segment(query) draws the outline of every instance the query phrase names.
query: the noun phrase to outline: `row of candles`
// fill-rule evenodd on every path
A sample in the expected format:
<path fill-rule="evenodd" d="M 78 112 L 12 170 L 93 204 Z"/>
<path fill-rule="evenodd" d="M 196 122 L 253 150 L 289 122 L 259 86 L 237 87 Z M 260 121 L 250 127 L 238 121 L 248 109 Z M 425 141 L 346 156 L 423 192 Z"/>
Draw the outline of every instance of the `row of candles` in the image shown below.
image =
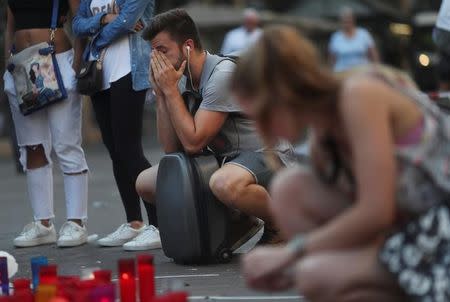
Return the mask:
<path fill-rule="evenodd" d="M 1 289 L 0 302 L 116 302 L 116 284 L 111 281 L 111 270 L 98 270 L 93 272 L 93 279 L 82 280 L 77 276 L 58 276 L 57 265 L 50 265 L 46 256 L 31 258 L 32 279 L 17 279 L 13 281 L 13 292 L 10 293 L 7 259 L 6 257 L 0 257 L 0 283 Z M 118 260 L 118 282 L 120 302 L 186 302 L 188 297 L 186 292 L 172 292 L 156 297 L 155 288 L 155 273 L 152 255 L 143 254 L 137 256 L 137 275 L 136 271 L 136 259 L 132 258 Z"/>

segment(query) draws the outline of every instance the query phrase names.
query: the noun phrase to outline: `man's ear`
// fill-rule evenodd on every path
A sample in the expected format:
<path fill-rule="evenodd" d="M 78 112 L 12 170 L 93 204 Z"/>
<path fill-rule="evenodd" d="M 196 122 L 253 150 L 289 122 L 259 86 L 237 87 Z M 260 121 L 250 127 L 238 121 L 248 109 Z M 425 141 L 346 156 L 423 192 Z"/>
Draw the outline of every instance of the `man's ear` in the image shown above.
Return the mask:
<path fill-rule="evenodd" d="M 193 40 L 191 39 L 187 39 L 189 40 L 186 40 L 183 46 L 183 51 L 184 51 L 186 56 L 190 53 L 192 53 L 193 52 L 195 48 L 195 44 Z"/>

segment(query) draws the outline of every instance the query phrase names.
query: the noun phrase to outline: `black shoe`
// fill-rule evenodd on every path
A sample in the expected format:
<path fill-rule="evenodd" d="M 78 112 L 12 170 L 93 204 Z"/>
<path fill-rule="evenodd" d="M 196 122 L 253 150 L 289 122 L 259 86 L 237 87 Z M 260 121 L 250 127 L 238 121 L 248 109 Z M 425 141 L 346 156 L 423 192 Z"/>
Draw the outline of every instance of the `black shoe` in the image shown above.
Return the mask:
<path fill-rule="evenodd" d="M 264 226 L 264 231 L 262 236 L 258 242 L 257 245 L 272 245 L 284 243 L 285 241 L 282 237 L 279 230 L 271 226 Z"/>
<path fill-rule="evenodd" d="M 233 218 L 230 232 L 230 236 L 229 240 L 230 244 L 230 250 L 234 251 L 240 247 L 253 237 L 253 236 L 257 234 L 259 230 L 263 227 L 264 223 L 259 219 L 241 214 L 237 217 Z"/>

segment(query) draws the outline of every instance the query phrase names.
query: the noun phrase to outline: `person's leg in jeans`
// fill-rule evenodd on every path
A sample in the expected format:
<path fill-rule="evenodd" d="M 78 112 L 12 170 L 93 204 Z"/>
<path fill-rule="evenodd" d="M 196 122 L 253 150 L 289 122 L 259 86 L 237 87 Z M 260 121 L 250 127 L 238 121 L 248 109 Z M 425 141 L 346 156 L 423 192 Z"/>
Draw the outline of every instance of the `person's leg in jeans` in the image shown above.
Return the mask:
<path fill-rule="evenodd" d="M 84 222 L 87 218 L 88 188 L 88 167 L 86 161 L 84 152 L 81 146 L 82 139 L 81 130 L 81 97 L 74 89 L 69 90 L 67 99 L 48 108 L 49 123 L 52 139 L 54 152 L 57 156 L 60 168 L 63 174 L 67 216 L 68 222 L 61 227 L 57 244 L 61 247 L 77 246 L 87 242 L 87 232 Z"/>
<path fill-rule="evenodd" d="M 51 221 L 54 217 L 53 204 L 53 183 L 52 164 L 50 156 L 51 148 L 51 138 L 49 128 L 47 111 L 43 110 L 28 116 L 24 116 L 20 111 L 16 96 L 12 77 L 10 73 L 6 72 L 4 76 L 5 84 L 5 91 L 7 94 L 17 137 L 20 155 L 20 162 L 26 175 L 27 188 L 28 198 L 33 210 L 34 222 L 27 225 L 19 236 L 14 239 L 14 245 L 18 247 L 29 247 L 43 244 L 54 243 L 56 240 L 56 235 L 55 228 Z"/>

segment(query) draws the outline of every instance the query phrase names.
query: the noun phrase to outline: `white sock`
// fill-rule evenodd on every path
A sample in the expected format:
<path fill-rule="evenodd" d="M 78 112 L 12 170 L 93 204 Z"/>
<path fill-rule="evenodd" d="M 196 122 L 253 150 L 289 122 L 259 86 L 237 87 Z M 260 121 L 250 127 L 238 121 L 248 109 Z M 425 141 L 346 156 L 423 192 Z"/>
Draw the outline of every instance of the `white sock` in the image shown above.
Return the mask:
<path fill-rule="evenodd" d="M 29 199 L 33 210 L 35 220 L 42 220 L 54 218 L 54 211 L 53 206 L 54 202 L 53 197 L 53 178 L 52 169 L 50 165 L 48 165 L 43 167 L 35 169 L 27 170 L 26 174 L 27 180 L 27 186 Z"/>
<path fill-rule="evenodd" d="M 85 220 L 87 217 L 88 188 L 88 173 L 81 173 L 83 174 L 70 175 L 64 174 L 64 185 L 66 202 L 67 214 L 67 219 L 80 219 Z"/>

